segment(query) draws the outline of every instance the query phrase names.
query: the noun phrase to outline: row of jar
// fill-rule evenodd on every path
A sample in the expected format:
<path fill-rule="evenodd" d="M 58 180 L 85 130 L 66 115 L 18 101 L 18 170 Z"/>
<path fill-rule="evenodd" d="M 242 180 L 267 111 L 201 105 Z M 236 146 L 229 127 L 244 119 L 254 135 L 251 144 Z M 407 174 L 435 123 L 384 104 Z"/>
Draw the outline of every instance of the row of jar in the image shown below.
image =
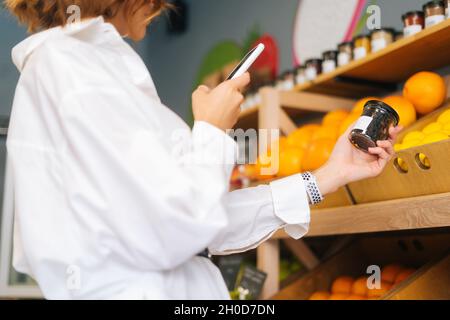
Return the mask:
<path fill-rule="evenodd" d="M 429 2 L 423 6 L 423 11 L 411 11 L 403 15 L 404 31 L 397 31 L 392 28 L 384 28 L 373 30 L 369 35 L 363 34 L 356 37 L 351 42 L 344 42 L 338 45 L 338 51 L 332 50 L 324 52 L 321 59 L 308 59 L 305 64 L 292 71 L 285 72 L 277 81 L 276 87 L 281 90 L 291 90 L 296 84 L 299 85 L 315 79 L 319 74 L 332 72 L 338 67 L 343 66 L 354 60 L 362 59 L 372 52 L 377 52 L 385 48 L 390 44 L 405 37 L 409 37 L 425 29 L 435 25 L 445 20 L 445 17 L 449 18 L 449 6 L 450 0 L 446 0 L 445 3 L 442 1 L 433 1 Z"/>

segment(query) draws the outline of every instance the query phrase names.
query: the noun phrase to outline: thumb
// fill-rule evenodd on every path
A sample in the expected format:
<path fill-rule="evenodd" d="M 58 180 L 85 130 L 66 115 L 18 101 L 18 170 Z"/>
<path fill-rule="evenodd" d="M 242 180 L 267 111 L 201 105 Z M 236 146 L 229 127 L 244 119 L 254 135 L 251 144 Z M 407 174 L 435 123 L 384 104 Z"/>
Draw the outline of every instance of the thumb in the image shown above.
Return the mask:
<path fill-rule="evenodd" d="M 243 74 L 243 75 L 236 78 L 228 81 L 233 88 L 237 90 L 241 90 L 245 88 L 250 82 L 251 78 L 250 79 L 250 74 L 247 72 Z"/>
<path fill-rule="evenodd" d="M 205 85 L 201 85 L 197 88 L 197 92 L 198 91 L 205 93 L 209 93 L 211 90 L 210 88 Z"/>

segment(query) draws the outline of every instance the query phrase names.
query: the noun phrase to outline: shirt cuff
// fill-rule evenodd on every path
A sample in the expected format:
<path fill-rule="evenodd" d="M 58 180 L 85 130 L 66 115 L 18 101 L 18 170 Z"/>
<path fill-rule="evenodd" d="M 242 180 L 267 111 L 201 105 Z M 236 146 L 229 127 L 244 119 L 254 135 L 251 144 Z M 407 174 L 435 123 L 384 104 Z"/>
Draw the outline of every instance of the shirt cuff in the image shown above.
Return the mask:
<path fill-rule="evenodd" d="M 227 176 L 231 176 L 232 171 L 236 163 L 237 155 L 237 143 L 228 135 L 220 129 L 204 121 L 196 121 L 192 131 L 193 147 L 196 153 L 201 156 L 199 160 L 208 165 L 223 165 L 225 169 Z"/>
<path fill-rule="evenodd" d="M 310 208 L 304 183 L 301 175 L 295 175 L 275 181 L 270 184 L 272 195 L 275 213 L 277 217 L 287 224 L 285 227 L 285 232 L 290 236 L 296 239 L 300 238 L 306 234 L 309 228 L 310 220 Z"/>

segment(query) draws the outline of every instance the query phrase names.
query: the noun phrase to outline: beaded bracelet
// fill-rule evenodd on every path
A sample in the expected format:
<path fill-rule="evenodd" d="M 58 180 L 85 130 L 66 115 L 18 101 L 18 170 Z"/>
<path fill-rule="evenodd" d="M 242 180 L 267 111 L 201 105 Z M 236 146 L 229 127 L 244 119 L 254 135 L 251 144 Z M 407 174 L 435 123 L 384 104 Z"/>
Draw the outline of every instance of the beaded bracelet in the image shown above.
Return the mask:
<path fill-rule="evenodd" d="M 321 203 L 324 199 L 318 187 L 315 177 L 310 172 L 306 172 L 301 174 L 302 178 L 305 183 L 305 188 L 308 195 L 310 204 L 315 205 Z"/>

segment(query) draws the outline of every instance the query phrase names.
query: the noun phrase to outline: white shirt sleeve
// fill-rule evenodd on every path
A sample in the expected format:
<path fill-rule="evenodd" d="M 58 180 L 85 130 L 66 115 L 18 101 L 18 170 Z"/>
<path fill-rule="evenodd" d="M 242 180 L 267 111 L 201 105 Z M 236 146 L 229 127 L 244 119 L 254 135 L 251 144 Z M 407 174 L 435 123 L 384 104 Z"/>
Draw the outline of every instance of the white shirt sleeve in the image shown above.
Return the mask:
<path fill-rule="evenodd" d="M 251 188 L 235 191 L 231 193 L 227 196 L 227 209 L 229 220 L 229 225 L 213 243 L 209 248 L 212 253 L 218 255 L 237 253 L 255 248 L 264 241 L 271 237 L 276 231 L 282 228 L 293 238 L 298 239 L 305 235 L 308 231 L 310 220 L 310 210 L 306 192 L 303 181 L 300 175 L 296 175 L 272 182 L 270 185 L 263 185 L 255 188 Z"/>
<path fill-rule="evenodd" d="M 65 199 L 77 224 L 74 228 L 91 228 L 105 248 L 125 263 L 150 271 L 168 270 L 177 267 L 205 249 L 228 223 L 227 209 L 225 203 L 233 161 L 224 164 L 222 155 L 234 159 L 236 150 L 236 143 L 221 131 L 205 123 L 197 122 L 193 128 L 189 150 L 180 158 L 174 157 L 170 149 L 152 129 L 151 113 L 142 112 L 130 99 L 128 95 L 112 89 L 100 87 L 68 94 L 61 103 L 62 125 L 67 144 L 62 163 L 64 172 L 62 183 L 66 194 Z M 161 108 L 156 105 L 146 105 L 145 108 Z"/>

